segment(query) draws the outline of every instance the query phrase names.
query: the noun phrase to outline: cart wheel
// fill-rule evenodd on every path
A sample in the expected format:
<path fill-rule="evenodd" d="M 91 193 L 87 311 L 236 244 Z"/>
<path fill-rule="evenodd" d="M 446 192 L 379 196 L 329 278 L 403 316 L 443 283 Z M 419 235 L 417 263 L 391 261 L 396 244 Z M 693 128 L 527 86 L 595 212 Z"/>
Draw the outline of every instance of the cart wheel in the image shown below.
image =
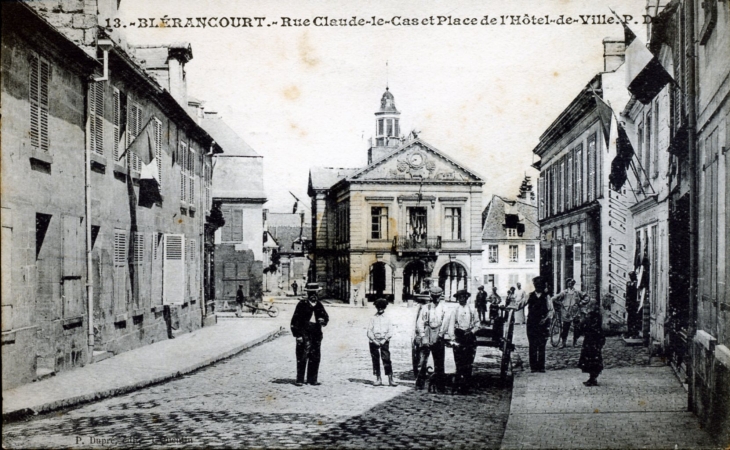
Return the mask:
<path fill-rule="evenodd" d="M 500 376 L 502 381 L 506 380 L 511 364 L 511 354 L 512 346 L 510 341 L 504 340 L 502 346 L 502 355 L 500 371 Z"/>
<path fill-rule="evenodd" d="M 272 305 L 266 310 L 268 315 L 273 318 L 273 317 L 277 317 L 279 313 L 279 309 L 275 306 Z"/>
<path fill-rule="evenodd" d="M 562 321 L 558 318 L 553 318 L 550 328 L 550 340 L 552 347 L 558 347 L 560 340 L 560 336 L 562 325 Z"/>

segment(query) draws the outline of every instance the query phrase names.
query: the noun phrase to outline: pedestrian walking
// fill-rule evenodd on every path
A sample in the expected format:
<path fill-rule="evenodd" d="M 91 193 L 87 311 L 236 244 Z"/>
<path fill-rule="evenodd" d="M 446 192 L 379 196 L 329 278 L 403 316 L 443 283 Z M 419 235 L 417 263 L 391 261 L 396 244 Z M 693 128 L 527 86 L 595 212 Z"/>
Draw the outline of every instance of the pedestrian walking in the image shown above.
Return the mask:
<path fill-rule="evenodd" d="M 626 337 L 634 339 L 639 338 L 639 333 L 641 329 L 642 318 L 639 312 L 638 288 L 637 281 L 637 275 L 635 271 L 631 271 L 629 274 L 629 280 L 626 284 L 626 311 L 628 316 L 627 319 L 627 332 Z"/>
<path fill-rule="evenodd" d="M 294 296 L 297 296 L 298 287 L 299 287 L 295 279 L 294 281 L 291 285 L 293 292 Z"/>
<path fill-rule="evenodd" d="M 515 287 L 513 286 L 508 289 L 507 295 L 505 299 L 505 307 L 509 306 L 509 305 L 514 303 L 515 299 Z"/>
<path fill-rule="evenodd" d="M 297 305 L 290 324 L 292 333 L 296 340 L 297 375 L 296 382 L 297 387 L 303 385 L 306 370 L 306 382 L 311 385 L 320 385 L 318 378 L 318 373 L 321 357 L 321 342 L 323 337 L 322 330 L 329 322 L 329 317 L 318 297 L 318 293 L 322 290 L 318 283 L 307 283 L 304 288 L 307 298 L 301 300 Z"/>
<path fill-rule="evenodd" d="M 529 359 L 531 372 L 545 372 L 545 348 L 548 340 L 550 323 L 553 311 L 552 307 L 552 303 L 547 292 L 547 286 L 543 278 L 538 276 L 532 279 L 534 290 L 523 304 L 517 304 L 514 308 L 518 310 L 528 307 L 528 314 L 526 327 L 529 349 Z"/>
<path fill-rule="evenodd" d="M 479 324 L 477 315 L 472 306 L 467 304 L 468 299 L 471 294 L 465 290 L 460 290 L 456 292 L 455 296 L 459 304 L 450 316 L 447 329 L 446 339 L 451 342 L 456 367 L 457 383 L 458 389 L 463 393 L 468 393 L 471 388 L 473 364 L 476 353 L 476 338 L 474 332 Z"/>
<path fill-rule="evenodd" d="M 484 324 L 487 320 L 486 316 L 487 306 L 487 295 L 484 290 L 484 286 L 480 285 L 478 288 L 478 292 L 475 299 L 475 306 L 477 310 L 480 323 Z"/>
<path fill-rule="evenodd" d="M 605 345 L 605 338 L 602 328 L 602 320 L 600 306 L 597 300 L 593 299 L 588 302 L 586 314 L 581 326 L 583 330 L 584 339 L 578 364 L 582 371 L 589 374 L 589 379 L 582 384 L 587 386 L 598 386 L 597 379 L 603 369 L 602 347 Z"/>
<path fill-rule="evenodd" d="M 236 294 L 236 298 L 237 308 L 236 317 L 241 317 L 243 312 L 243 306 L 245 301 L 245 297 L 243 291 L 243 285 L 238 284 L 238 288 Z"/>
<path fill-rule="evenodd" d="M 434 287 L 429 290 L 430 299 L 430 303 L 422 308 L 416 326 L 416 339 L 420 341 L 419 351 L 420 355 L 418 376 L 416 380 L 416 389 L 423 389 L 427 376 L 427 366 L 429 355 L 433 355 L 435 381 L 438 387 L 442 382 L 444 377 L 444 336 L 448 323 L 446 311 L 444 304 L 439 302 L 443 294 L 443 290 L 439 287 Z"/>
<path fill-rule="evenodd" d="M 392 336 L 392 328 L 390 320 L 384 313 L 389 301 L 383 298 L 379 298 L 374 303 L 377 312 L 370 320 L 367 332 L 371 357 L 373 366 L 373 373 L 376 377 L 375 386 L 382 386 L 382 381 L 380 367 L 380 360 L 382 359 L 385 374 L 388 378 L 388 384 L 391 386 L 397 386 L 393 379 L 392 368 L 390 356 L 389 343 Z"/>
<path fill-rule="evenodd" d="M 554 305 L 561 307 L 561 321 L 562 319 L 559 349 L 564 348 L 567 344 L 567 338 L 572 324 L 574 325 L 573 336 L 573 347 L 577 347 L 577 341 L 580 334 L 579 310 L 581 300 L 586 296 L 582 292 L 575 290 L 575 281 L 571 278 L 566 279 L 566 288 L 553 298 Z"/>
<path fill-rule="evenodd" d="M 527 294 L 522 288 L 522 286 L 520 282 L 516 283 L 516 288 L 514 292 L 514 303 L 518 305 L 526 303 Z M 526 321 L 526 313 L 524 309 L 520 309 L 515 312 L 515 322 L 519 323 L 524 325 Z"/>

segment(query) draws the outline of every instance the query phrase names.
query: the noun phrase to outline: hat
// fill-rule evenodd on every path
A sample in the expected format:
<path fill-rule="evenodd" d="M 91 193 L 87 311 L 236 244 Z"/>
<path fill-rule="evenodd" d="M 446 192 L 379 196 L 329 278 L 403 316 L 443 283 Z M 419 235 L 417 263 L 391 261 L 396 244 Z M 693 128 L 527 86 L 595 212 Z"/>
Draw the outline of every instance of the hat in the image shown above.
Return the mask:
<path fill-rule="evenodd" d="M 443 293 L 443 289 L 439 287 L 435 286 L 430 289 L 429 294 L 432 296 L 441 296 Z"/>
<path fill-rule="evenodd" d="M 386 299 L 382 298 L 379 298 L 375 300 L 374 305 L 377 309 L 384 309 L 388 306 L 388 302 Z"/>
<path fill-rule="evenodd" d="M 322 289 L 319 284 L 320 283 L 307 283 L 304 288 L 303 290 L 306 292 L 318 292 L 322 290 Z"/>
<path fill-rule="evenodd" d="M 567 278 L 566 281 L 566 285 L 572 283 L 570 282 L 574 282 L 575 281 L 571 278 Z"/>
<path fill-rule="evenodd" d="M 469 292 L 464 289 L 460 290 L 459 290 L 453 295 L 457 298 L 459 298 L 461 296 L 466 296 L 466 298 L 470 297 L 471 295 Z"/>
<path fill-rule="evenodd" d="M 484 285 L 479 285 L 477 289 L 480 290 L 484 290 Z"/>

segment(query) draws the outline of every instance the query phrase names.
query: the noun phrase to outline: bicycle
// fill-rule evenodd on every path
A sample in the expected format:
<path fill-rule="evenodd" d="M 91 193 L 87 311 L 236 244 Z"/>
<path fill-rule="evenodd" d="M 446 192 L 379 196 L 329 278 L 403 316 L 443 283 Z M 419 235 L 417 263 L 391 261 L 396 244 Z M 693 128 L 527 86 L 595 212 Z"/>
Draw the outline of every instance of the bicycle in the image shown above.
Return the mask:
<path fill-rule="evenodd" d="M 252 315 L 256 314 L 260 311 L 264 312 L 273 318 L 277 317 L 279 313 L 279 309 L 271 303 L 268 307 L 259 307 L 254 304 L 244 303 L 243 306 L 248 307 Z"/>
<path fill-rule="evenodd" d="M 554 309 L 554 314 L 551 323 L 549 331 L 550 340 L 552 347 L 557 347 L 560 342 L 560 336 L 562 329 L 562 304 L 553 301 Z"/>

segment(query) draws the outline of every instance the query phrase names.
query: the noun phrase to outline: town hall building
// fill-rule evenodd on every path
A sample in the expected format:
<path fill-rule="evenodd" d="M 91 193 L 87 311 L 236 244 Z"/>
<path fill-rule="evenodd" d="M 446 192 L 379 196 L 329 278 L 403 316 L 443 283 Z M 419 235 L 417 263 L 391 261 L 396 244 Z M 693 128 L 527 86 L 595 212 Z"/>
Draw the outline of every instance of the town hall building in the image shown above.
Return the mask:
<path fill-rule="evenodd" d="M 400 135 L 399 115 L 392 94 L 387 87 L 376 114 L 376 135 L 368 151 L 368 165 L 363 168 L 311 168 L 308 189 L 312 207 L 312 277 L 326 289 L 329 296 L 353 303 L 359 303 L 381 297 L 399 303 L 426 289 L 430 278 L 443 288 L 446 300 L 454 300 L 453 295 L 459 289 L 475 290 L 481 279 L 481 218 L 483 181 L 481 177 L 413 134 L 406 139 Z"/>

